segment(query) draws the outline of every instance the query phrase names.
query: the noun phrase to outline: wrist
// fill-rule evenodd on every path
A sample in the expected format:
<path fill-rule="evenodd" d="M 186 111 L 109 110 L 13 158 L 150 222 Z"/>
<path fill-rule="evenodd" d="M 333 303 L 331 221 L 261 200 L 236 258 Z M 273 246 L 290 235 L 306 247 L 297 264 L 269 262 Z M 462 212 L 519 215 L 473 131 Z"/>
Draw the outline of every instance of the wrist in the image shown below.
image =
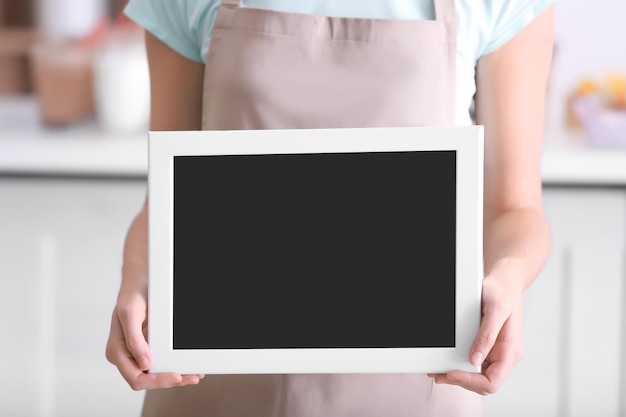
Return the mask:
<path fill-rule="evenodd" d="M 510 256 L 501 258 L 496 261 L 489 267 L 488 272 L 485 277 L 485 280 L 495 280 L 509 288 L 515 291 L 516 294 L 522 295 L 532 280 L 530 276 L 530 270 L 527 259 L 521 257 Z"/>
<path fill-rule="evenodd" d="M 147 261 L 139 259 L 125 259 L 122 266 L 122 286 L 137 287 L 143 288 L 147 286 L 148 269 L 148 265 Z"/>

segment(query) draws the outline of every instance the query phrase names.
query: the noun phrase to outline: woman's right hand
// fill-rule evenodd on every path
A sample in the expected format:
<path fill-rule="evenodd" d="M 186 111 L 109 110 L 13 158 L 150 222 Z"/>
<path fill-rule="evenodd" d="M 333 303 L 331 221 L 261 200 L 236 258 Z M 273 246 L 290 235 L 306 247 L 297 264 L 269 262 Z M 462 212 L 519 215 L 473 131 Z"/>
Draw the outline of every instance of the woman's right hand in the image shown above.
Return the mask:
<path fill-rule="evenodd" d="M 129 385 L 135 390 L 162 388 L 192 384 L 197 384 L 204 375 L 183 375 L 174 373 L 152 374 L 145 372 L 150 368 L 152 359 L 145 332 L 147 328 L 148 246 L 148 199 L 146 194 L 145 204 L 131 226 L 127 235 L 124 252 L 123 278 L 116 305 L 113 312 L 109 337 L 106 349 L 106 358 L 116 366 Z M 151 104 L 150 131 L 163 131 L 201 130 L 202 105 L 204 74 L 204 64 L 186 58 L 176 52 L 148 31 L 145 31 L 146 45 L 150 75 L 151 91 Z"/>
<path fill-rule="evenodd" d="M 193 384 L 197 384 L 205 375 L 183 375 L 175 373 L 147 373 L 151 365 L 152 358 L 146 336 L 147 322 L 147 271 L 136 273 L 134 277 L 125 277 L 122 283 L 115 308 L 112 315 L 111 327 L 106 349 L 106 359 L 117 367 L 121 374 L 133 390 L 164 388 Z"/>

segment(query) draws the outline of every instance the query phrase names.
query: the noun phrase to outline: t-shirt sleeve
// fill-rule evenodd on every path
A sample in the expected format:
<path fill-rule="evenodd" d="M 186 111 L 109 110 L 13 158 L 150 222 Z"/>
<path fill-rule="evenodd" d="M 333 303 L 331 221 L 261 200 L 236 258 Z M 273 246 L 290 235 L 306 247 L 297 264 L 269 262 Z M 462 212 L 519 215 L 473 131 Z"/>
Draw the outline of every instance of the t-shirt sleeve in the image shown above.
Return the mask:
<path fill-rule="evenodd" d="M 219 0 L 130 0 L 124 10 L 125 14 L 131 19 L 182 56 L 197 62 L 204 62 L 203 56 L 208 48 L 209 35 Z"/>
<path fill-rule="evenodd" d="M 494 51 L 511 39 L 521 30 L 549 6 L 556 2 L 554 0 L 487 0 L 487 7 L 490 31 L 489 35 L 485 41 L 480 55 L 486 55 Z"/>

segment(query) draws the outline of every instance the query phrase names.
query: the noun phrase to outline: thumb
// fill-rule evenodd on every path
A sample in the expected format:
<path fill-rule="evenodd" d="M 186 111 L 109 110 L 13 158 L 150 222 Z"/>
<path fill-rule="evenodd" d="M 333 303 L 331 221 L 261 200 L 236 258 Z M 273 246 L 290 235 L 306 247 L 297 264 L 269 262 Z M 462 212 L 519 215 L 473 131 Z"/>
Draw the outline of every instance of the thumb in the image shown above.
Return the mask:
<path fill-rule="evenodd" d="M 492 308 L 485 308 L 485 312 L 479 329 L 472 346 L 469 359 L 473 366 L 480 366 L 491 351 L 503 326 L 507 319 L 506 315 L 502 309 Z"/>
<path fill-rule="evenodd" d="M 123 308 L 118 308 L 118 315 L 123 331 L 127 349 L 130 353 L 141 370 L 149 370 L 151 363 L 151 357 L 149 347 L 143 332 L 144 323 L 147 322 L 147 309 L 139 303 Z"/>

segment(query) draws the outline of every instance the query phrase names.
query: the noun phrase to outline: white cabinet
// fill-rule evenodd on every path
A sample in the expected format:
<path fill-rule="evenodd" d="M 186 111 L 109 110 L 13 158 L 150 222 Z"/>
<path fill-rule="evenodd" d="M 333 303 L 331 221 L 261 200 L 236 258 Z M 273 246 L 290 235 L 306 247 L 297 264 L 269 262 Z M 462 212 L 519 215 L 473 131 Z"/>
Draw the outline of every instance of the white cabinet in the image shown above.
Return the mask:
<path fill-rule="evenodd" d="M 601 189 L 583 188 L 548 188 L 545 193 L 545 207 L 553 236 L 552 253 L 544 269 L 527 294 L 525 322 L 525 356 L 496 395 L 485 398 L 486 417 L 540 416 L 545 417 L 577 417 L 589 416 L 616 417 L 626 415 L 626 312 L 626 190 L 618 188 Z"/>
<path fill-rule="evenodd" d="M 142 204 L 145 194 L 145 181 L 0 178 L 0 376 L 0 416 L 70 417 L 77 416 L 138 416 L 144 393 L 131 391 L 115 368 L 105 360 L 104 352 L 111 314 L 119 283 L 123 240 L 128 226 Z M 486 417 L 574 417 L 583 416 L 616 417 L 626 415 L 626 267 L 626 190 L 622 188 L 602 189 L 570 189 L 548 188 L 545 194 L 545 207 L 554 237 L 552 254 L 544 270 L 532 287 L 527 297 L 525 329 L 526 353 L 498 393 L 485 399 Z"/>
<path fill-rule="evenodd" d="M 145 181 L 0 178 L 0 376 L 0 416 L 72 416 L 138 416 L 144 393 L 132 391 L 104 356 L 111 315 L 119 285 L 122 248 L 126 230 L 145 198 Z"/>

